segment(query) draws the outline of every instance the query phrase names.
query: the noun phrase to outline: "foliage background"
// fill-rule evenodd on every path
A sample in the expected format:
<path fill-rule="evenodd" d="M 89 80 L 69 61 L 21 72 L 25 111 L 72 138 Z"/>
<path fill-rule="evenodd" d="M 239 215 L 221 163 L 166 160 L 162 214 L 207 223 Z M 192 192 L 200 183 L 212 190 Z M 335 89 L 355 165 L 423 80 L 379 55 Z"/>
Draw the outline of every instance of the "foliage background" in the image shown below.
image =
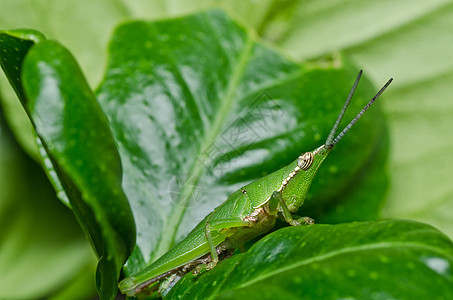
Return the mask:
<path fill-rule="evenodd" d="M 303 1 L 157 1 L 114 1 L 0 0 L 0 29 L 31 28 L 41 31 L 49 38 L 58 40 L 70 49 L 80 63 L 93 88 L 97 86 L 104 70 L 107 43 L 115 26 L 120 22 L 132 18 L 156 19 L 188 13 L 216 6 L 221 6 L 256 30 L 258 35 L 274 44 L 284 52 L 299 61 L 312 60 L 324 55 L 341 53 L 363 68 L 367 77 L 378 86 L 391 76 L 395 81 L 382 104 L 388 119 L 390 134 L 390 153 L 388 168 L 391 183 L 381 217 L 407 218 L 430 223 L 453 238 L 453 188 L 451 184 L 453 160 L 450 154 L 453 142 L 451 84 L 453 80 L 453 2 L 444 0 L 422 1 L 361 1 L 357 0 Z M 93 259 L 90 248 L 67 209 L 58 202 L 39 167 L 23 153 L 7 131 L 5 124 L 1 122 L 0 221 L 2 225 L 0 265 L 4 271 L 0 276 L 0 298 L 10 294 L 21 298 L 50 296 L 58 297 L 77 291 L 82 298 L 93 293 Z M 31 157 L 36 157 L 27 121 L 9 85 L 2 74 L 0 84 L 0 96 L 5 117 L 20 144 Z"/>

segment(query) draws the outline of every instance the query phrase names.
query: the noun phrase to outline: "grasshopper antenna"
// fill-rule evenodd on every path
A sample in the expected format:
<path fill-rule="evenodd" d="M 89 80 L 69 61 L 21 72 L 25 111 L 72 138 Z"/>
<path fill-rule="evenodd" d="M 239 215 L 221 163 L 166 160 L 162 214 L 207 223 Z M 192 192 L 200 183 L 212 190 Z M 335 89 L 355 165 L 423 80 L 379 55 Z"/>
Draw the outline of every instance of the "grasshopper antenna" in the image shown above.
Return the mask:
<path fill-rule="evenodd" d="M 331 145 L 335 135 L 336 131 L 337 131 L 340 124 L 348 106 L 353 96 L 361 77 L 363 71 L 361 70 L 360 70 L 358 75 L 350 92 L 345 103 L 344 104 L 342 109 L 336 121 L 329 134 L 325 143 L 327 146 Z"/>
<path fill-rule="evenodd" d="M 356 116 L 343 130 L 333 141 L 332 143 L 328 144 L 326 142 L 326 146 L 331 149 L 335 146 L 338 142 L 346 133 L 360 118 L 369 108 L 385 90 L 390 84 L 393 80 L 393 78 L 390 78 L 387 82 L 379 91 L 368 103 Z M 345 105 L 347 107 L 346 102 Z M 344 113 L 343 110 L 342 113 Z"/>

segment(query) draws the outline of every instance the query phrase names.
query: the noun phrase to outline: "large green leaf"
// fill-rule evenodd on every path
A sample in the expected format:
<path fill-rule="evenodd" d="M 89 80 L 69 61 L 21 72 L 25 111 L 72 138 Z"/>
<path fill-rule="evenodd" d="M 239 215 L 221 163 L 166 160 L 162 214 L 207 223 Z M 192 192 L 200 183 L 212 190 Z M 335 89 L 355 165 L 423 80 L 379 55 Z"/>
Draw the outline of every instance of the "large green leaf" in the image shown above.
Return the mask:
<path fill-rule="evenodd" d="M 453 298 L 453 244 L 449 238 L 430 226 L 412 221 L 389 221 L 354 223 L 335 225 L 316 225 L 305 227 L 294 227 L 281 229 L 260 240 L 247 252 L 221 262 L 217 267 L 197 277 L 190 274 L 181 279 L 164 299 L 249 299 L 251 295 L 259 295 L 259 299 L 422 299 L 426 298 L 449 299 Z"/>
<path fill-rule="evenodd" d="M 105 117 L 72 56 L 58 43 L 41 39 L 30 39 L 29 35 L 22 32 L 0 32 L 0 46 L 2 50 L 2 66 L 13 85 L 34 125 L 39 138 L 39 142 L 46 169 L 52 178 L 57 176 L 69 200 L 74 212 L 94 247 L 99 258 L 97 273 L 97 289 L 102 298 L 112 298 L 116 293 L 116 283 L 123 264 L 130 254 L 135 243 L 135 229 L 130 208 L 121 186 L 121 166 L 117 150 Z"/>
<path fill-rule="evenodd" d="M 137 248 L 126 267 L 126 273 L 131 274 L 164 253 L 177 241 L 184 237 L 204 216 L 221 203 L 235 190 L 254 179 L 283 166 L 305 151 L 311 150 L 323 143 L 355 78 L 356 72 L 346 62 L 324 63 L 300 66 L 255 41 L 253 36 L 218 10 L 187 17 L 150 23 L 133 22 L 120 26 L 113 36 L 105 79 L 97 91 L 98 98 L 108 118 L 118 144 L 124 168 L 123 185 L 133 210 L 137 228 Z M 381 140 L 383 132 L 383 122 L 379 109 L 374 109 L 337 147 L 321 173 L 311 198 L 320 200 L 312 206 L 314 211 L 323 211 L 324 205 L 334 199 L 340 203 L 343 198 L 337 193 L 346 189 L 353 190 L 351 183 L 367 164 Z M 368 82 L 363 82 L 345 119 L 351 119 L 374 93 Z M 385 188 L 381 186 L 376 189 L 378 195 Z M 337 220 L 349 219 L 346 214 Z"/>

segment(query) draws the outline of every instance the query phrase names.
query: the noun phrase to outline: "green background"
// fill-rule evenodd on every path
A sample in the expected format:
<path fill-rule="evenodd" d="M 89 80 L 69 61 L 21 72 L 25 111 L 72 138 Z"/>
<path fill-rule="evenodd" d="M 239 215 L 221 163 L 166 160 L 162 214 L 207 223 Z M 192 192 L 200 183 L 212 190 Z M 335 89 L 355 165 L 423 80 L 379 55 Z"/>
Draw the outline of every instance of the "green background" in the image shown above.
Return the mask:
<path fill-rule="evenodd" d="M 453 40 L 450 28 L 453 28 L 453 1 L 246 1 L 193 1 L 189 4 L 183 1 L 98 1 L 94 4 L 88 1 L 31 1 L 1 0 L 0 29 L 31 28 L 41 31 L 49 38 L 58 40 L 74 54 L 93 88 L 97 86 L 105 69 L 107 44 L 117 23 L 133 18 L 159 19 L 169 16 L 175 16 L 216 6 L 221 6 L 256 31 L 258 35 L 297 61 L 315 60 L 328 55 L 334 57 L 340 53 L 365 71 L 367 77 L 376 87 L 392 76 L 395 80 L 382 102 L 382 107 L 387 118 L 390 137 L 390 149 L 387 167 L 390 183 L 381 217 L 412 219 L 428 223 L 453 237 L 453 197 L 451 181 L 452 159 L 449 154 L 453 144 L 451 86 L 453 78 Z M 50 187 L 42 188 L 44 183 L 29 193 L 19 197 L 18 191 L 24 190 L 24 180 L 15 179 L 5 165 L 15 163 L 9 168 L 19 172 L 22 168 L 29 177 L 32 170 L 45 181 L 36 164 L 22 153 L 14 142 L 2 131 L 2 175 L 5 179 L 0 187 L 0 204 L 1 222 L 6 224 L 2 244 L 15 245 L 27 254 L 17 255 L 17 251 L 2 247 L 0 254 L 3 269 L 17 269 L 20 263 L 25 270 L 21 273 L 1 273 L 8 279 L 0 279 L 1 290 L 15 291 L 17 297 L 40 296 L 58 293 L 70 288 L 71 276 L 79 274 L 84 265 L 88 271 L 94 262 L 88 244 L 77 230 L 73 218 L 52 194 Z M 31 135 L 27 135 L 28 126 L 20 106 L 2 73 L 0 89 L 4 114 L 18 141 L 32 157 L 36 157 Z M 16 197 L 23 203 L 42 201 L 51 216 L 68 214 L 62 219 L 33 214 L 38 220 L 31 222 L 27 210 L 11 208 L 20 204 Z M 16 240 L 22 236 L 28 236 L 31 230 L 48 237 L 49 227 L 67 231 L 61 239 L 57 233 L 51 235 L 53 240 L 43 244 L 41 239 Z M 34 266 L 30 261 L 40 262 L 42 255 L 33 247 L 44 247 L 43 253 L 55 253 L 44 266 Z M 92 273 L 85 271 L 86 280 L 89 284 L 77 289 L 82 295 L 93 289 Z M 64 259 L 65 255 L 71 257 L 70 264 L 59 263 L 58 259 Z M 29 285 L 24 289 L 22 280 L 41 282 Z M 73 252 L 80 256 L 80 263 L 76 263 Z M 64 277 L 57 272 L 67 272 Z M 48 274 L 49 278 L 44 278 L 41 274 Z M 30 277 L 24 280 L 23 273 Z M 10 214 L 11 209 L 17 214 Z M 20 280 L 13 280 L 16 275 Z"/>

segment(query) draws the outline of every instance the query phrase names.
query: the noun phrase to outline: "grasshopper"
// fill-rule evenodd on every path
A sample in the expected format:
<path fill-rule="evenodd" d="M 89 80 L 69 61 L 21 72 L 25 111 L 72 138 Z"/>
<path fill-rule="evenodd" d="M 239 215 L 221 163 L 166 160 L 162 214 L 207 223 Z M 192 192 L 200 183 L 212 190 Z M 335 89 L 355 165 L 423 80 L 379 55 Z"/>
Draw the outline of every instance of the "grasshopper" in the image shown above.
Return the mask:
<path fill-rule="evenodd" d="M 314 223 L 313 219 L 306 217 L 297 217 L 293 215 L 304 202 L 310 186 L 317 171 L 333 148 L 345 134 L 358 120 L 392 82 L 392 77 L 346 127 L 334 138 L 338 128 L 355 91 L 362 74 L 360 71 L 338 117 L 327 138 L 325 144 L 309 152 L 304 153 L 288 165 L 237 190 L 223 203 L 206 216 L 185 238 L 166 253 L 143 270 L 123 280 L 119 284 L 120 291 L 128 296 L 132 296 L 145 290 L 150 291 L 152 287 L 158 288 L 159 283 L 167 287 L 171 281 L 191 271 L 195 274 L 199 273 L 202 269 L 213 269 L 220 260 L 232 254 L 231 250 L 240 247 L 246 242 L 273 229 L 277 216 L 293 226 Z"/>

